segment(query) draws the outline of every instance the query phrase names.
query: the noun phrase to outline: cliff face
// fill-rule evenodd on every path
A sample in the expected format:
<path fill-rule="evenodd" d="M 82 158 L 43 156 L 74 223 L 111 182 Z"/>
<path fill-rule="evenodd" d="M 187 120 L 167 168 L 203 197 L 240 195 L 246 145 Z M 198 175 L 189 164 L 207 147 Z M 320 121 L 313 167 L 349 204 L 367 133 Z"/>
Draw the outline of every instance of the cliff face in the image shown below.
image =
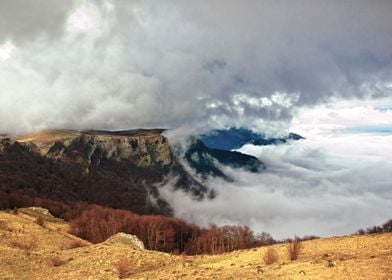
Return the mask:
<path fill-rule="evenodd" d="M 50 158 L 62 160 L 72 160 L 88 166 L 92 164 L 98 165 L 102 160 L 127 161 L 138 167 L 142 167 L 146 168 L 153 167 L 165 167 L 171 165 L 173 162 L 172 156 L 167 139 L 161 135 L 162 130 L 143 130 L 116 132 L 90 131 L 81 132 L 64 130 L 62 131 L 48 131 L 30 135 L 19 137 L 15 140 L 28 146 L 33 144 L 36 150 L 43 156 Z"/>
<path fill-rule="evenodd" d="M 157 185 L 165 181 L 169 174 L 178 175 L 177 187 L 188 190 L 197 195 L 202 195 L 203 187 L 187 174 L 172 154 L 167 139 L 161 134 L 163 130 L 139 130 L 114 132 L 100 131 L 85 131 L 53 130 L 11 138 L 4 137 L 0 139 L 0 191 L 13 192 L 22 192 L 34 197 L 43 197 L 56 200 L 75 201 L 83 201 L 118 208 L 128 209 L 141 214 L 149 214 L 153 213 L 170 214 L 170 206 L 158 196 Z"/>
<path fill-rule="evenodd" d="M 229 179 L 219 167 L 223 165 L 255 172 L 263 169 L 264 165 L 257 159 L 251 156 L 229 151 L 210 149 L 200 142 L 190 146 L 185 154 L 185 161 L 180 161 L 181 153 L 173 154 L 167 140 L 162 134 L 163 130 L 137 130 L 110 132 L 106 131 L 95 131 L 51 130 L 12 138 L 0 137 L 0 191 L 13 192 L 22 192 L 34 197 L 42 197 L 55 200 L 74 201 L 80 201 L 118 208 L 128 209 L 140 214 L 162 213 L 166 214 L 170 213 L 170 208 L 167 203 L 159 198 L 158 186 L 163 185 L 174 175 L 177 179 L 172 181 L 175 188 L 180 188 L 191 193 L 195 198 L 214 197 L 214 193 L 208 193 L 208 189 L 199 182 L 210 176 L 218 176 Z M 183 167 L 186 161 L 192 171 Z"/>

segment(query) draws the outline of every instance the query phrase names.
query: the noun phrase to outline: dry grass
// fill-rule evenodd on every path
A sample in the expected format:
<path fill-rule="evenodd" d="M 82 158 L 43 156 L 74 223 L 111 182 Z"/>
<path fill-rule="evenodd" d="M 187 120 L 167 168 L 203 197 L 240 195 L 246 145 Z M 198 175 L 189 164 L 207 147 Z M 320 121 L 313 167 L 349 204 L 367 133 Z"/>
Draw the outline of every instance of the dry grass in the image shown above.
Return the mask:
<path fill-rule="evenodd" d="M 293 240 L 288 242 L 287 245 L 287 255 L 289 260 L 294 261 L 292 260 L 297 260 L 301 251 L 303 248 L 303 244 L 296 238 Z"/>
<path fill-rule="evenodd" d="M 278 254 L 276 250 L 277 249 L 272 248 L 268 248 L 263 257 L 263 260 L 266 265 L 270 265 L 276 263 L 278 260 Z"/>
<path fill-rule="evenodd" d="M 135 264 L 131 259 L 124 256 L 122 256 L 115 264 L 116 268 L 118 272 L 118 275 L 120 279 L 126 278 L 134 274 L 135 270 Z"/>
<path fill-rule="evenodd" d="M 67 225 L 46 221 L 46 229 L 35 224 L 35 217 L 30 217 L 21 213 L 16 216 L 0 211 L 0 220 L 4 220 L 12 231 L 8 235 L 8 230 L 1 231 L 9 237 L 0 238 L 0 279 L 14 279 L 45 280 L 59 279 L 66 280 L 91 279 L 118 279 L 120 275 L 119 267 L 124 278 L 124 273 L 130 273 L 127 279 L 182 279 L 186 280 L 207 279 L 268 279 L 272 280 L 331 279 L 382 280 L 392 279 L 392 233 L 324 238 L 302 242 L 303 246 L 297 261 L 287 262 L 287 244 L 277 244 L 271 246 L 238 251 L 212 256 L 187 256 L 185 260 L 180 256 L 159 252 L 135 249 L 123 244 L 91 244 L 87 247 L 71 250 L 65 250 L 60 247 L 72 243 L 76 239 L 67 234 Z M 9 244 L 9 240 L 28 240 L 35 235 L 38 239 L 38 248 L 27 258 L 24 252 Z M 269 247 L 277 251 L 278 259 L 273 265 L 265 265 L 261 259 Z M 59 260 L 50 263 L 53 256 L 58 256 Z M 61 232 L 57 232 L 57 228 L 63 228 Z M 65 260 L 66 264 L 57 265 Z M 183 261 L 189 265 L 182 266 Z"/>

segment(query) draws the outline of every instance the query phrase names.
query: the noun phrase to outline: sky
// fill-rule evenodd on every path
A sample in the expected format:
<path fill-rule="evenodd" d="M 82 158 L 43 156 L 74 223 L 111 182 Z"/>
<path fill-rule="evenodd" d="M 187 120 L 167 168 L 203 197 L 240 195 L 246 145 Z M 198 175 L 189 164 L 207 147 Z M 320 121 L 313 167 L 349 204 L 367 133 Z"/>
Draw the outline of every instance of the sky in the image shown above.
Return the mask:
<path fill-rule="evenodd" d="M 280 190 L 279 202 L 287 206 L 286 212 L 307 218 L 298 224 L 298 233 L 309 230 L 314 221 L 325 215 L 327 219 L 344 212 L 343 221 L 351 220 L 351 224 L 325 225 L 314 233 L 327 234 L 342 233 L 364 224 L 376 223 L 392 214 L 386 210 L 372 209 L 378 205 L 388 206 L 391 197 L 390 160 L 386 155 L 390 148 L 392 96 L 392 2 L 388 0 L 311 1 L 249 0 L 152 1 L 100 0 L 95 1 L 1 0 L 0 5 L 0 133 L 21 134 L 48 128 L 94 129 L 171 128 L 179 135 L 204 132 L 210 129 L 233 126 L 250 128 L 268 135 L 282 135 L 292 131 L 307 137 L 303 142 L 277 147 L 242 147 L 241 151 L 256 155 L 269 165 L 267 173 L 231 185 L 211 179 L 210 185 L 232 190 L 231 194 L 238 194 L 238 185 L 242 185 L 243 200 L 257 192 L 252 198 L 260 198 L 260 204 L 269 204 L 260 197 L 270 188 Z M 205 216 L 219 223 L 226 219 L 236 223 L 246 222 L 258 228 L 264 227 L 279 237 L 290 233 L 292 216 L 282 214 L 277 207 L 263 208 L 265 215 L 248 215 L 252 211 L 257 211 L 255 200 L 244 215 L 219 216 L 218 206 L 206 207 Z M 188 209 L 175 194 L 176 214 L 187 217 L 202 204 L 195 204 L 195 209 Z M 315 188 L 303 201 L 291 199 L 305 191 L 306 186 Z M 306 215 L 300 206 L 308 202 L 314 215 Z M 287 223 L 287 230 L 268 223 L 270 221 Z M 360 219 L 362 212 L 368 213 L 366 222 Z M 281 180 L 289 185 L 281 188 Z"/>
<path fill-rule="evenodd" d="M 392 43 L 392 3 L 387 0 L 365 1 L 248 1 L 240 2 L 231 0 L 199 1 L 100 1 L 5 0 L 0 2 L 0 123 L 1 133 L 21 133 L 50 127 L 118 129 L 142 127 L 163 127 L 167 128 L 190 127 L 200 130 L 213 127 L 244 126 L 273 133 L 289 129 L 298 108 L 320 104 L 336 99 L 369 99 L 391 97 Z"/>

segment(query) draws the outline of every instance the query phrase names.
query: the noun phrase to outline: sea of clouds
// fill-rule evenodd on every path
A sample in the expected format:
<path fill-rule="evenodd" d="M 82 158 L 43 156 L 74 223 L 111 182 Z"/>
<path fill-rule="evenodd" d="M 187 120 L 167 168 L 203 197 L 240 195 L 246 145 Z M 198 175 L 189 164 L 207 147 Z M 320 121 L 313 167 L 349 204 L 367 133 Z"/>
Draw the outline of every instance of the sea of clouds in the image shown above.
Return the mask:
<path fill-rule="evenodd" d="M 381 224 L 392 217 L 392 135 L 388 133 L 354 133 L 343 128 L 368 126 L 382 123 L 392 128 L 392 110 L 378 110 L 373 106 L 363 106 L 362 102 L 350 106 L 343 102 L 329 108 L 321 107 L 310 110 L 304 110 L 295 120 L 292 128 L 307 138 L 281 145 L 262 146 L 246 145 L 240 148 L 240 152 L 256 156 L 266 164 L 267 169 L 259 174 L 225 168 L 225 172 L 236 181 L 229 182 L 211 177 L 206 184 L 217 192 L 215 199 L 198 201 L 182 191 L 173 192 L 170 184 L 161 190 L 162 196 L 173 206 L 176 216 L 203 226 L 213 223 L 220 225 L 230 224 L 247 225 L 257 232 L 267 231 L 277 238 L 285 238 L 297 235 L 311 235 L 328 236 L 355 233 L 358 229 Z M 365 115 L 369 118 L 359 118 Z"/>

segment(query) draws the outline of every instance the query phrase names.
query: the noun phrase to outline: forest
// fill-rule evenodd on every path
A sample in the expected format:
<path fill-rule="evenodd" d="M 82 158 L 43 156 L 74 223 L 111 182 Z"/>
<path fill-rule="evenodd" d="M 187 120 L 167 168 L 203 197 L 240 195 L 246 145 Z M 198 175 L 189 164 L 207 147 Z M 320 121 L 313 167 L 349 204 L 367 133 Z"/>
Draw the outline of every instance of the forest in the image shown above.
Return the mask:
<path fill-rule="evenodd" d="M 215 254 L 276 243 L 269 233 L 255 234 L 248 226 L 235 226 L 231 225 L 219 227 L 215 225 L 211 225 L 207 228 L 200 227 L 177 218 L 159 215 L 138 215 L 128 210 L 116 209 L 83 202 L 66 202 L 30 196 L 22 193 L 16 192 L 9 193 L 0 191 L 0 209 L 7 210 L 33 206 L 46 208 L 56 217 L 64 219 L 70 223 L 70 233 L 94 243 L 102 242 L 117 232 L 123 232 L 135 235 L 144 243 L 146 249 L 168 252 L 177 254 L 184 253 L 189 255 L 204 254 Z"/>

